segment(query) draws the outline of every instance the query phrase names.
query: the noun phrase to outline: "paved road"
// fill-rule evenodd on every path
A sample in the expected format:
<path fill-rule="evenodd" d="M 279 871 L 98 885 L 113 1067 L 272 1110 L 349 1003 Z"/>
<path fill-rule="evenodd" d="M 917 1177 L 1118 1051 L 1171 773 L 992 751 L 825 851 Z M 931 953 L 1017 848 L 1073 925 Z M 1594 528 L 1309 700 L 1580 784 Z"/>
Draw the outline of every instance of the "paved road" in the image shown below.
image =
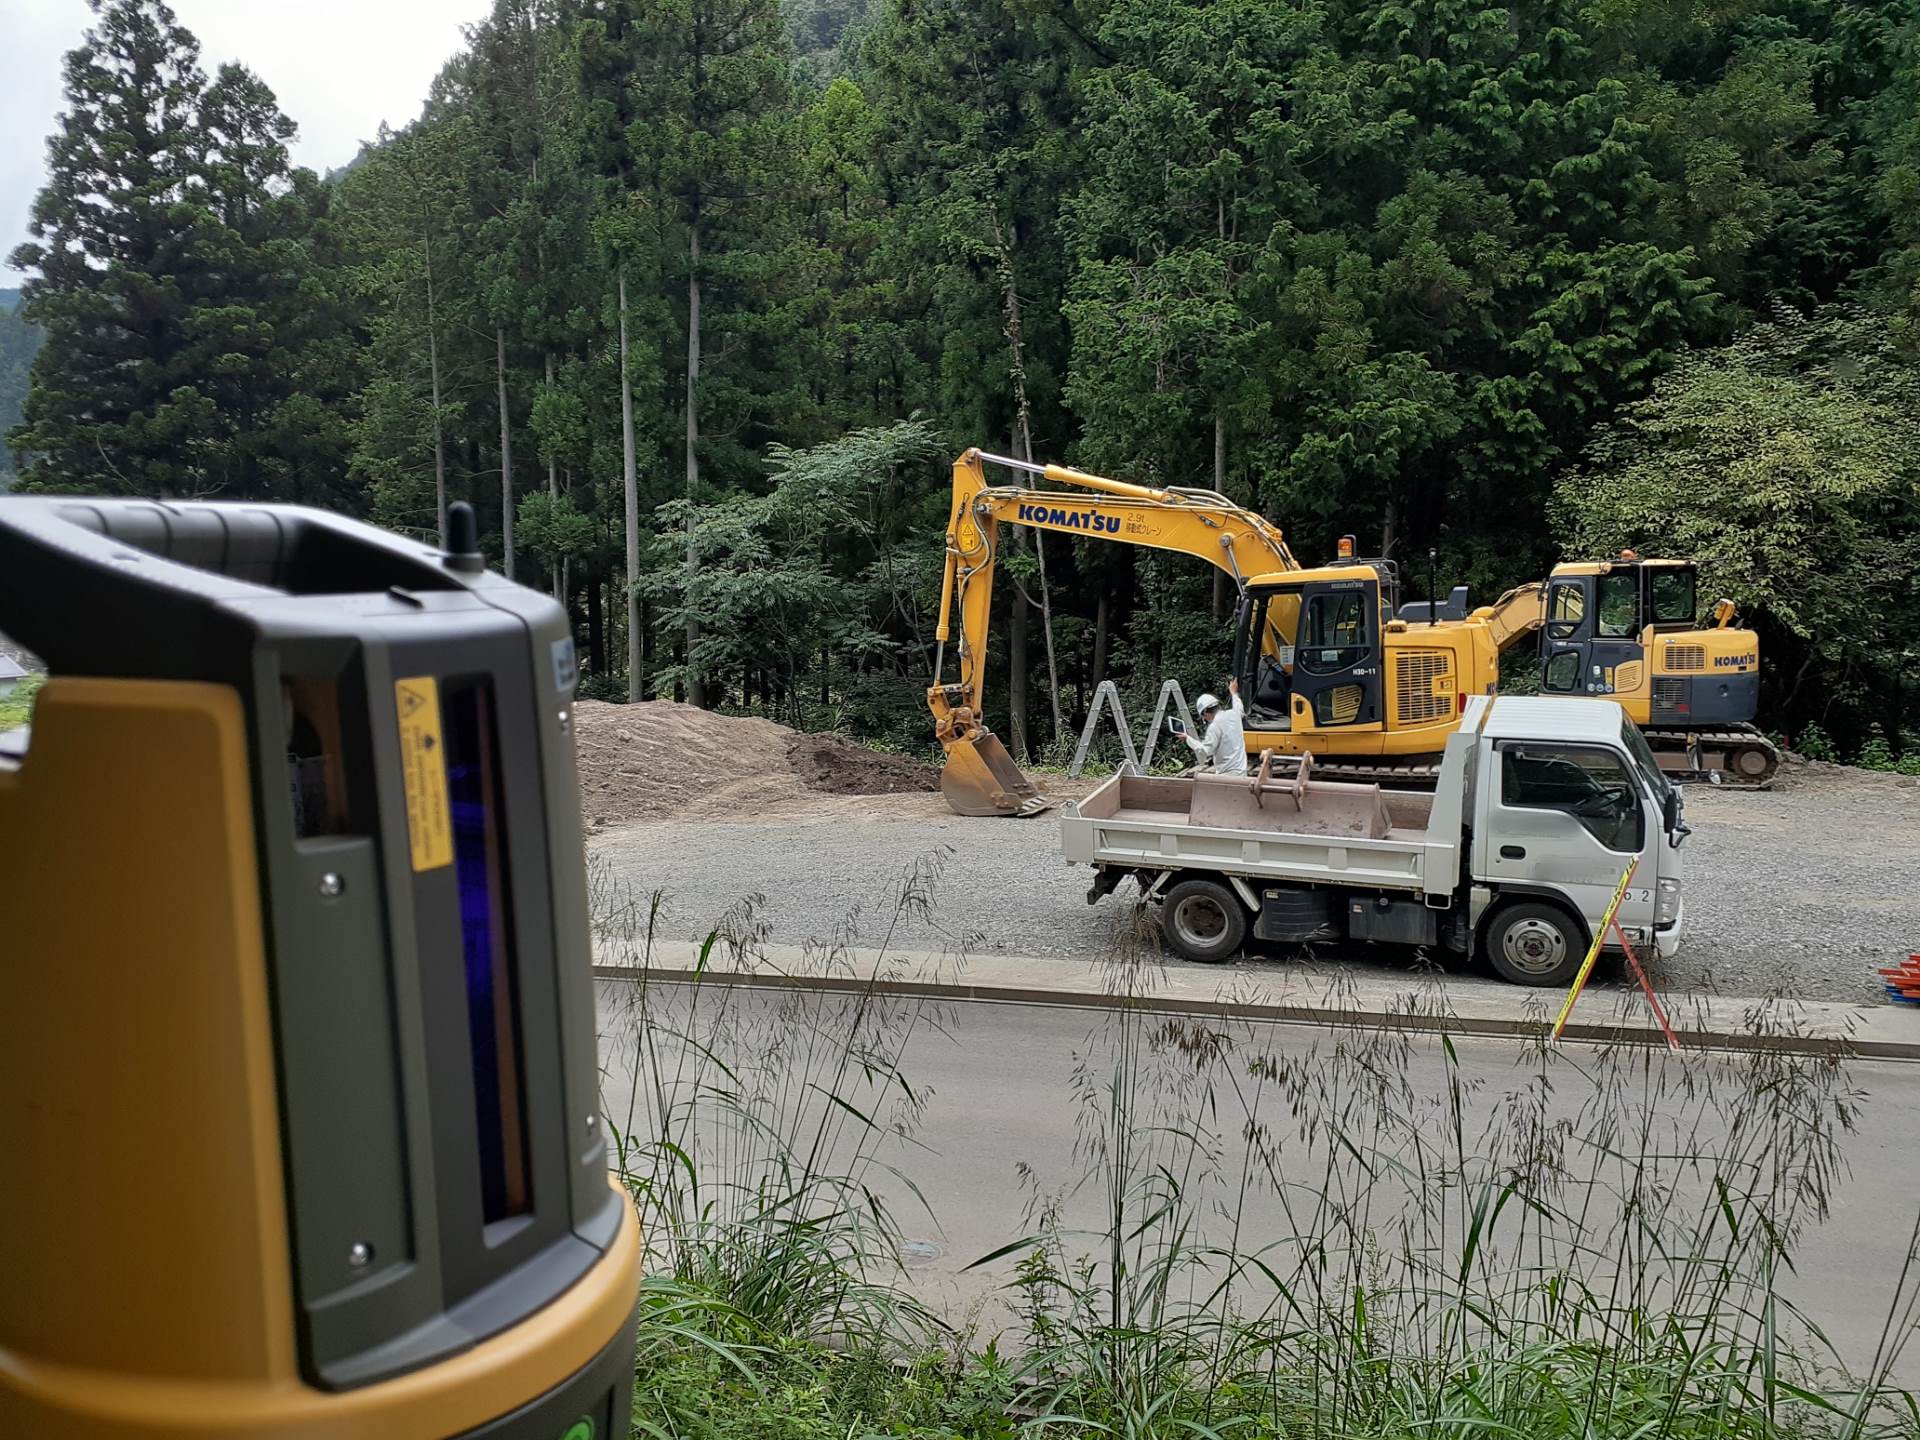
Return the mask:
<path fill-rule="evenodd" d="M 1443 1157 L 1449 1082 L 1460 1079 L 1466 1154 L 1558 1153 L 1574 1182 L 1560 1196 L 1589 1206 L 1589 1240 L 1604 1257 L 1628 1253 L 1610 1211 L 1628 1172 L 1594 1156 L 1601 1113 L 1625 1129 L 1609 1143 L 1630 1154 L 1692 1152 L 1732 1164 L 1731 1126 L 1752 1137 L 1750 1122 L 1858 1092 L 1857 1128 L 1842 1139 L 1830 1218 L 1803 1237 L 1782 1290 L 1857 1368 L 1873 1356 L 1920 1198 L 1913 1147 L 1920 1134 L 1920 1065 L 1863 1062 L 1836 1079 L 1811 1066 L 1775 1083 L 1771 1099 L 1741 1106 L 1742 1060 L 1638 1054 L 1610 1062 L 1583 1047 L 1553 1057 L 1545 1078 L 1519 1041 L 1456 1039 L 1454 1071 L 1439 1043 L 1422 1039 L 1365 1044 L 1311 1027 L 1249 1026 L 1217 1069 L 1185 1050 L 1147 1061 L 1135 1093 L 1151 1103 L 1124 1126 L 1140 1167 L 1165 1160 L 1186 1176 L 1194 1215 L 1217 1241 L 1238 1215 L 1240 1236 L 1283 1253 L 1322 1193 L 1345 1190 L 1389 1249 L 1410 1204 L 1391 1167 L 1363 1198 L 1352 1164 L 1327 1165 L 1325 1137 L 1337 1128 L 1365 1152 L 1407 1160 L 1416 1136 Z M 893 1201 L 909 1239 L 910 1273 L 919 1292 L 950 1316 L 998 1328 L 1011 1260 L 970 1271 L 969 1263 L 1028 1233 L 1034 1195 L 1061 1196 L 1065 1224 L 1098 1232 L 1109 1200 L 1097 1175 L 1089 1178 L 1087 1142 L 1109 1105 L 1116 1045 L 1145 1031 L 1118 1032 L 1114 1016 L 1042 1007 L 884 999 L 854 1015 L 849 998 L 706 988 L 692 1012 L 685 987 L 655 985 L 647 1001 L 656 1017 L 654 1075 L 685 1101 L 701 1064 L 664 1035 L 690 1025 L 732 1073 L 703 1072 L 726 1091 L 765 1089 L 767 1103 L 750 1111 L 807 1149 L 824 1111 L 811 1097 L 833 1088 L 869 1113 L 902 1119 L 904 1090 L 880 1072 L 835 1074 L 840 1027 L 857 1026 L 871 1057 L 899 1048 L 902 1073 L 924 1108 L 912 1116 L 912 1143 L 892 1138 L 879 1146 L 865 1178 Z M 634 1072 L 637 988 L 623 981 L 601 984 L 602 1047 L 609 1111 L 620 1125 Z M 1258 1122 L 1273 1139 L 1281 1183 L 1245 1189 L 1244 1139 L 1255 1052 L 1279 1064 Z M 697 1135 L 687 1133 L 708 1178 L 755 1145 L 736 1117 L 714 1123 L 714 1111 Z M 1698 1172 L 1657 1160 L 1687 1216 L 1709 1213 Z M 1205 1119 L 1213 1136 L 1211 1160 L 1197 1158 L 1168 1136 Z M 847 1162 L 862 1128 L 839 1114 L 832 1164 Z M 1907 1354 L 1895 1374 L 1905 1384 L 1920 1378 L 1920 1354 Z M 930 1219 L 888 1167 L 910 1179 L 934 1210 Z M 1612 1261 L 1587 1257 L 1587 1274 L 1606 1285 Z M 1620 1083 L 1608 1104 L 1595 1103 L 1603 1081 Z M 648 1104 L 640 1099 L 633 1120 L 644 1131 Z M 1527 1114 L 1547 1123 L 1529 1132 Z"/>
<path fill-rule="evenodd" d="M 750 892 L 765 897 L 759 914 L 777 940 L 807 941 L 835 935 L 856 907 L 866 910 L 864 932 L 871 937 L 901 872 L 918 856 L 946 854 L 945 876 L 935 888 L 931 927 L 978 953 L 1100 957 L 1132 907 L 1124 894 L 1084 904 L 1090 872 L 1060 860 L 1057 822 L 1049 816 L 1021 822 L 956 817 L 935 794 L 821 799 L 818 810 L 744 820 L 679 820 L 611 828 L 593 841 L 594 854 L 642 895 L 665 890 L 672 908 L 670 938 L 693 939 Z M 1920 789 L 1835 766 L 1831 773 L 1806 771 L 1789 789 L 1758 793 L 1689 788 L 1687 816 L 1697 831 L 1686 847 L 1689 936 L 1678 956 L 1658 966 L 1657 980 L 1669 989 L 1876 1003 L 1881 995 L 1874 972 L 1920 945 Z M 1357 958 L 1376 976 L 1406 971 L 1408 951 L 1373 946 Z M 1290 963 L 1284 950 L 1241 963 L 1262 966 Z"/>

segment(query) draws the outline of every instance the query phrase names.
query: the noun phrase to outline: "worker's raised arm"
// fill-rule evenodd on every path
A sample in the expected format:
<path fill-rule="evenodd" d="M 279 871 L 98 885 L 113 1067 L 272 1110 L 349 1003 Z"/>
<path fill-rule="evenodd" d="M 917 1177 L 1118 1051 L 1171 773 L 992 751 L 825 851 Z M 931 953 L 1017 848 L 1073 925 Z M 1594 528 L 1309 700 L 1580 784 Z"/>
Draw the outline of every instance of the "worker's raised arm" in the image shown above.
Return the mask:
<path fill-rule="evenodd" d="M 1218 748 L 1220 733 L 1217 719 L 1208 728 L 1204 738 L 1197 739 L 1189 733 L 1183 731 L 1181 736 L 1195 753 L 1204 759 L 1210 761 L 1214 758 Z"/>
<path fill-rule="evenodd" d="M 1245 707 L 1241 697 L 1237 678 L 1231 678 L 1228 683 L 1228 687 L 1234 712 L 1241 715 L 1245 715 Z"/>

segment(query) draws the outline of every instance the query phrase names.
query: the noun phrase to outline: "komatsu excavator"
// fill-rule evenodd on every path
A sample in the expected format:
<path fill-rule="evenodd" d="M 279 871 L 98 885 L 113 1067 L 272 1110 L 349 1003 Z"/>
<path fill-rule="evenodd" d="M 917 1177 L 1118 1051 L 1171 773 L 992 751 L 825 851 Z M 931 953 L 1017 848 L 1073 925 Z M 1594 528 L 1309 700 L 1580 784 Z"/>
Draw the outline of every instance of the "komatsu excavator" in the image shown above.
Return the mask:
<path fill-rule="evenodd" d="M 1351 540 L 1342 541 L 1340 563 L 1315 569 L 1299 566 L 1276 525 L 1212 490 L 1139 486 L 1055 465 L 1036 465 L 973 450 L 956 459 L 930 707 L 946 757 L 941 789 L 959 814 L 1026 816 L 1051 806 L 984 723 L 985 658 L 999 526 L 1005 522 L 1200 556 L 1229 574 L 1238 586 L 1233 672 L 1241 683 L 1248 752 L 1312 753 L 1319 772 L 1413 786 L 1432 783 L 1444 745 L 1471 696 L 1497 692 L 1500 652 L 1540 632 L 1546 683 L 1556 691 L 1618 700 L 1677 771 L 1721 768 L 1751 784 L 1770 776 L 1778 754 L 1749 724 L 1757 694 L 1758 643 L 1750 631 L 1729 628 L 1731 605 L 1718 607 L 1719 630 L 1693 628 L 1694 568 L 1686 562 L 1620 561 L 1557 566 L 1550 581 L 1515 588 L 1491 605 L 1467 610 L 1463 586 L 1447 600 L 1400 604 L 1398 568 L 1389 560 L 1355 558 Z M 1060 488 L 988 484 L 986 465 L 1000 466 Z M 957 615 L 957 675 L 946 679 L 946 658 Z"/>

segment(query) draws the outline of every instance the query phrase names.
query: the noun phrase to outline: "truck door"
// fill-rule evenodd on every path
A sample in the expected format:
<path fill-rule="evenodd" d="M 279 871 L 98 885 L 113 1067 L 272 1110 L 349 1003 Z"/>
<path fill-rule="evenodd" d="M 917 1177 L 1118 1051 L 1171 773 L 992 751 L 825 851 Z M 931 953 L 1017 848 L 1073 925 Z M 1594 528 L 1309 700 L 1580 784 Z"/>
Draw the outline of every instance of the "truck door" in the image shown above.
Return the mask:
<path fill-rule="evenodd" d="M 1653 851 L 1662 836 L 1660 818 L 1648 814 L 1641 786 L 1627 757 L 1607 746 L 1554 741 L 1504 740 L 1497 742 L 1481 878 L 1490 884 L 1557 893 L 1572 902 L 1592 928 L 1598 924 L 1625 869 L 1639 855 L 1643 863 L 1617 917 L 1622 928 L 1648 930 L 1653 924 L 1658 860 Z"/>
<path fill-rule="evenodd" d="M 1378 724 L 1382 714 L 1381 636 L 1378 581 L 1354 579 L 1312 582 L 1303 587 L 1292 678 L 1294 728 L 1331 728 Z"/>

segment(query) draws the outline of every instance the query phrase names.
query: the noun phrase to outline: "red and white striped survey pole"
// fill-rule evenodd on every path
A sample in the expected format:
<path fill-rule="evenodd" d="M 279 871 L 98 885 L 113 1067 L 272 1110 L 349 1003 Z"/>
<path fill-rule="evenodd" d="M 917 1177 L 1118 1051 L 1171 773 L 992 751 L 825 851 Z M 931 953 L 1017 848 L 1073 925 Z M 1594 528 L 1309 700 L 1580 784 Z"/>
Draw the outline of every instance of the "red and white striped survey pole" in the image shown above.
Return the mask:
<path fill-rule="evenodd" d="M 1608 905 L 1579 971 L 1553 1025 L 1551 1036 L 1556 1042 L 1561 1039 L 1576 1002 L 1589 978 L 1607 934 L 1611 930 L 1624 950 L 1629 964 L 1671 1049 L 1678 1052 L 1681 1046 L 1626 935 L 1617 922 L 1617 913 L 1639 864 L 1637 855 L 1626 869 Z"/>

